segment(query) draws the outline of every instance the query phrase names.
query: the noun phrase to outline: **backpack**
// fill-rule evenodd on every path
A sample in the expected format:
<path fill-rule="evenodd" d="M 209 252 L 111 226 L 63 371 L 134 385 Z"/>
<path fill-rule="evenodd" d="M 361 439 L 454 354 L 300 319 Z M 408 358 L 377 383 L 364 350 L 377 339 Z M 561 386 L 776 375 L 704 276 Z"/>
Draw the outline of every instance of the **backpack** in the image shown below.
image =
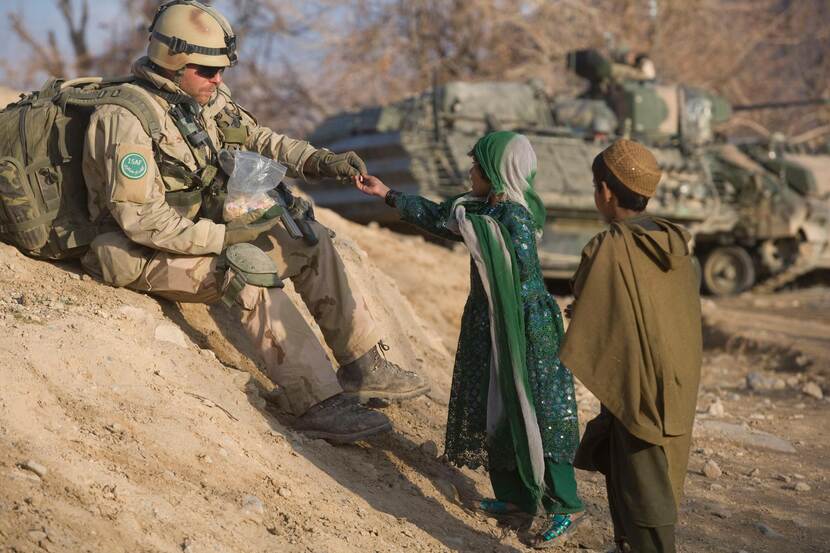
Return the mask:
<path fill-rule="evenodd" d="M 90 221 L 87 205 L 87 191 L 82 172 L 82 156 L 86 131 L 91 113 L 99 105 L 114 104 L 126 108 L 137 117 L 155 144 L 160 136 L 160 125 L 152 105 L 152 98 L 132 84 L 134 77 L 111 79 L 93 77 L 71 80 L 49 79 L 40 90 L 29 94 L 0 110 L 0 241 L 14 245 L 25 254 L 42 259 L 63 259 L 81 256 L 100 230 Z"/>

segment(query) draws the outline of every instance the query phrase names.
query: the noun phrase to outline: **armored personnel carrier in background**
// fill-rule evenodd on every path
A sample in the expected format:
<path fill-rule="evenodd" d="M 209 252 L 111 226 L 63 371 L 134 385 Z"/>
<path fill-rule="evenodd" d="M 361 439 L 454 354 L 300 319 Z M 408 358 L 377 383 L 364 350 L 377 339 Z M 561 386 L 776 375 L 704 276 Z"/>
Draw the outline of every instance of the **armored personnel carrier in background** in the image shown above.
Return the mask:
<path fill-rule="evenodd" d="M 335 115 L 323 121 L 310 136 L 312 143 L 337 151 L 354 150 L 365 160 L 369 171 L 400 191 L 419 194 L 440 201 L 468 189 L 469 151 L 477 138 L 492 130 L 514 130 L 528 136 L 538 156 L 537 190 L 549 213 L 539 253 L 546 278 L 569 278 L 578 265 L 581 248 L 603 225 L 594 209 L 591 167 L 592 158 L 617 137 L 628 136 L 650 146 L 665 174 L 647 211 L 679 222 L 691 230 L 705 290 L 714 295 L 736 294 L 754 287 L 769 292 L 818 267 L 830 267 L 830 151 L 825 144 L 811 149 L 781 141 L 727 142 L 716 134 L 716 127 L 730 118 L 734 109 L 749 109 L 753 106 L 732 107 L 720 96 L 686 86 L 656 83 L 652 76 L 620 69 L 594 50 L 582 50 L 571 54 L 568 65 L 591 84 L 584 94 L 576 98 L 550 98 L 532 82 L 452 82 L 394 104 Z M 358 192 L 350 184 L 328 181 L 307 189 L 317 203 L 358 222 L 374 221 L 393 227 L 399 223 L 395 211 Z"/>

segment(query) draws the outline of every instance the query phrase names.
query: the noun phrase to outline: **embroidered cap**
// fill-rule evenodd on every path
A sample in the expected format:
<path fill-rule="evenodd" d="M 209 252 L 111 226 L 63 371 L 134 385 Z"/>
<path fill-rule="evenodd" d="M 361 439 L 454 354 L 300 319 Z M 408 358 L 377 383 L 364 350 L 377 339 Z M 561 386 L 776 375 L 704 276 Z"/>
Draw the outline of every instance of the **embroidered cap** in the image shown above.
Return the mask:
<path fill-rule="evenodd" d="M 647 148 L 636 142 L 626 139 L 619 139 L 601 153 L 602 158 L 610 172 L 629 190 L 646 197 L 653 196 L 661 177 L 661 171 L 654 156 Z"/>

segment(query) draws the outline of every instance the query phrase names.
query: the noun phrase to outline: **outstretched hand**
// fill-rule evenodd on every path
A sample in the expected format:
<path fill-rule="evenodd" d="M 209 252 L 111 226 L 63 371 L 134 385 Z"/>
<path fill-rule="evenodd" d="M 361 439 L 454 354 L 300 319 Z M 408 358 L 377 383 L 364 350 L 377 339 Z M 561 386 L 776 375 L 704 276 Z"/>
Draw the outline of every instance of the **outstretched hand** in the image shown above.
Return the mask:
<path fill-rule="evenodd" d="M 352 177 L 353 182 L 359 190 L 366 194 L 379 197 L 384 198 L 390 189 L 377 177 L 370 175 L 360 175 Z"/>

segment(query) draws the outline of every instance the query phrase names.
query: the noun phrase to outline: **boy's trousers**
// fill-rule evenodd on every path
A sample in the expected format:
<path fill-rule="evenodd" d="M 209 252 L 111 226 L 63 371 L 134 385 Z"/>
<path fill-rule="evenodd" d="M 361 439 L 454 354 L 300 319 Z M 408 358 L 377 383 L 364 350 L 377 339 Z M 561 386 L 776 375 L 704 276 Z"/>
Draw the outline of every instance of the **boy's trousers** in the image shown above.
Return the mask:
<path fill-rule="evenodd" d="M 605 475 L 609 506 L 614 527 L 614 540 L 626 551 L 637 553 L 675 553 L 675 525 L 677 518 L 677 509 L 668 471 L 668 465 L 663 447 L 645 442 L 630 434 L 620 422 L 604 408 L 598 417 L 589 422 L 576 456 L 575 466 L 587 470 L 598 470 Z"/>

